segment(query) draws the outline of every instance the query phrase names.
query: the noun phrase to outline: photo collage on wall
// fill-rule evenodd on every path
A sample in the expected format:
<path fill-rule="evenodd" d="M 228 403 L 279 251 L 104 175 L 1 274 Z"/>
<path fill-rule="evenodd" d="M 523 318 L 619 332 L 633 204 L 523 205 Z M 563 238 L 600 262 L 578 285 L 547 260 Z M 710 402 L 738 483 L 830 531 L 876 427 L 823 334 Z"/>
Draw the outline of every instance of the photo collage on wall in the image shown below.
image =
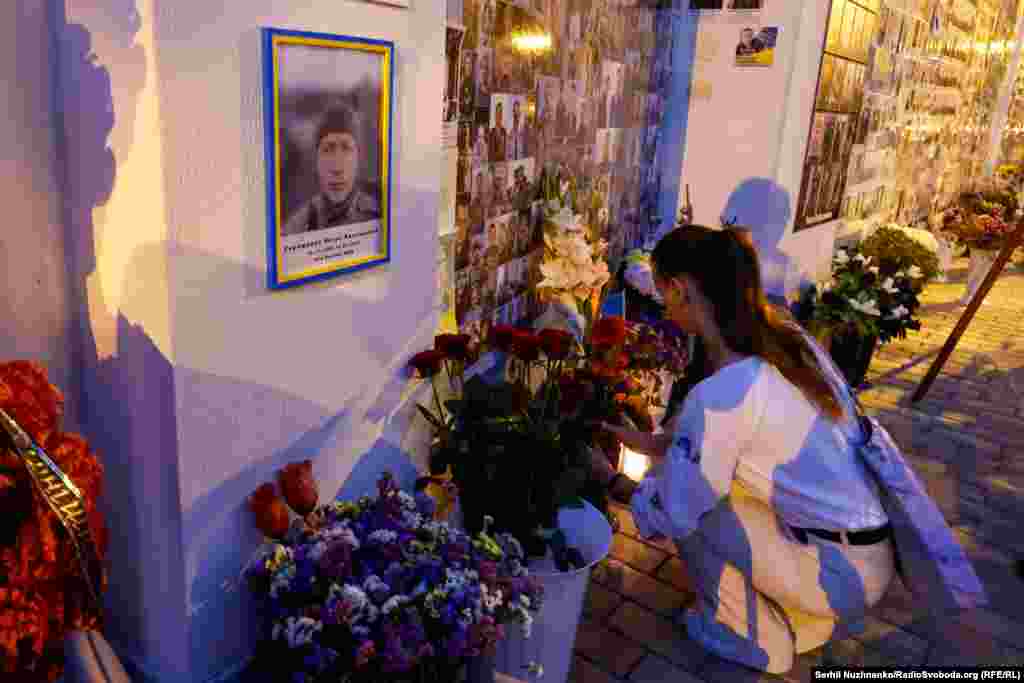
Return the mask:
<path fill-rule="evenodd" d="M 798 230 L 833 220 L 839 216 L 847 183 L 853 146 L 860 133 L 862 107 L 870 53 L 878 22 L 877 3 L 869 0 L 833 0 L 830 15 L 825 47 L 820 68 L 815 105 L 804 165 L 795 226 Z"/>
<path fill-rule="evenodd" d="M 544 251 L 542 186 L 569 187 L 576 207 L 594 236 L 609 240 L 609 260 L 613 265 L 657 229 L 656 213 L 661 182 L 658 166 L 659 134 L 672 66 L 673 39 L 671 7 L 618 0 L 534 0 L 513 3 L 494 0 L 465 0 L 463 21 L 467 31 L 462 45 L 454 256 L 456 319 L 460 330 L 485 339 L 492 324 L 525 324 L 537 317 L 545 304 L 535 295 Z M 551 49 L 537 52 L 522 49 L 520 37 L 542 32 L 551 38 Z"/>

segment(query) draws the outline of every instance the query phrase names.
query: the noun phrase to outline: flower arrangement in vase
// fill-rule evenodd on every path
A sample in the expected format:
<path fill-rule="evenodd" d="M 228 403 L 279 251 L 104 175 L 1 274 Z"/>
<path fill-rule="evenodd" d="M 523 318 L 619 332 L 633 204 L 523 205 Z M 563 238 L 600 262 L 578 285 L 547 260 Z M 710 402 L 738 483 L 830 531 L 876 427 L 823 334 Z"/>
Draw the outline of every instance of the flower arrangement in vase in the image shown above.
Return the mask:
<path fill-rule="evenodd" d="M 266 617 L 269 637 L 261 648 L 261 665 L 284 680 L 308 682 L 420 681 L 455 680 L 459 667 L 491 651 L 504 636 L 506 624 L 518 623 L 527 635 L 544 596 L 541 587 L 526 571 L 524 554 L 518 542 L 508 534 L 490 535 L 486 527 L 474 538 L 432 517 L 424 499 L 400 490 L 389 473 L 379 479 L 377 497 L 319 505 L 309 462 L 282 471 L 280 478 L 283 499 L 272 484 L 263 484 L 249 500 L 258 526 L 268 538 L 244 569 L 244 578 Z M 290 523 L 289 506 L 301 519 Z"/>
<path fill-rule="evenodd" d="M 916 264 L 901 270 L 897 261 L 888 260 L 875 265 L 873 257 L 862 254 L 860 245 L 838 250 L 833 263 L 832 277 L 829 282 L 806 290 L 797 306 L 797 317 L 812 333 L 828 342 L 833 357 L 852 386 L 858 386 L 863 380 L 877 343 L 885 344 L 896 338 L 905 338 L 908 330 L 919 330 L 921 325 L 915 315 L 920 306 L 918 281 L 924 279 L 925 273 Z"/>
<path fill-rule="evenodd" d="M 484 514 L 493 515 L 496 528 L 510 533 L 522 543 L 529 557 L 543 557 L 550 545 L 556 565 L 564 571 L 579 564 L 555 524 L 559 506 L 580 506 L 585 498 L 601 511 L 608 510 L 604 488 L 590 477 L 591 448 L 600 448 L 611 457 L 618 457 L 619 446 L 609 434 L 595 430 L 592 425 L 600 420 L 630 424 L 650 430 L 654 427 L 648 411 L 651 379 L 661 368 L 685 366 L 685 349 L 680 337 L 652 327 L 629 326 L 621 317 L 607 317 L 594 321 L 582 343 L 567 330 L 548 328 L 537 331 L 495 325 L 485 346 L 468 352 L 470 341 L 466 335 L 438 336 L 433 349 L 419 353 L 409 362 L 421 378 L 432 383 L 434 409 L 419 408 L 434 430 L 431 470 L 438 473 L 450 471 L 459 491 L 464 526 L 473 534 L 483 526 Z M 466 357 L 485 352 L 495 361 L 495 371 L 466 378 Z M 452 399 L 441 400 L 439 386 L 452 391 Z"/>

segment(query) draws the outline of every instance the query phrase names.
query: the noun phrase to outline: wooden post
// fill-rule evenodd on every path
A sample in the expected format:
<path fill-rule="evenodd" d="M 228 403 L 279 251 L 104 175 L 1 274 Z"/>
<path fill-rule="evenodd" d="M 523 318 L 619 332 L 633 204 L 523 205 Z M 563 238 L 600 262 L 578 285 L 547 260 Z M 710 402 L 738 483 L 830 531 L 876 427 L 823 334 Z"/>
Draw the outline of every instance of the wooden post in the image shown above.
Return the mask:
<path fill-rule="evenodd" d="M 923 398 L 955 348 L 961 337 L 973 318 L 976 312 L 1006 265 L 1016 248 L 1024 242 L 1024 220 L 1018 224 L 1016 230 L 1009 235 L 998 257 L 991 267 L 985 279 L 977 291 L 952 332 L 947 339 L 941 351 L 912 397 L 912 402 L 917 402 Z"/>

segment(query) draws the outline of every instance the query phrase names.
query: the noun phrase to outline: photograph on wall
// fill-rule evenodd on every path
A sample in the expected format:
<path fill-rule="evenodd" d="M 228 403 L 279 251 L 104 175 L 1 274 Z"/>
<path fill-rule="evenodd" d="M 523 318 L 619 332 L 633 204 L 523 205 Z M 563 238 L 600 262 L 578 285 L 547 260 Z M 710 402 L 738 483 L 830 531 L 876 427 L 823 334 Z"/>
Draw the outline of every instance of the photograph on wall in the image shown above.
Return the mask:
<path fill-rule="evenodd" d="M 454 26 L 447 26 L 446 33 L 446 72 L 447 76 L 444 94 L 444 109 L 443 120 L 446 124 L 456 122 L 459 116 L 459 108 L 461 100 L 461 92 L 460 81 L 463 63 L 460 57 L 460 52 L 465 30 Z"/>
<path fill-rule="evenodd" d="M 268 286 L 276 290 L 390 261 L 390 168 L 393 43 L 380 40 L 263 28 L 268 221 Z"/>
<path fill-rule="evenodd" d="M 727 0 L 726 5 L 729 10 L 740 11 L 761 11 L 763 4 L 763 0 Z"/>
<path fill-rule="evenodd" d="M 770 67 L 774 62 L 774 55 L 779 29 L 778 27 L 765 27 L 758 29 L 748 26 L 741 29 L 738 42 L 735 49 L 735 62 L 736 66 L 746 67 L 750 66 L 761 67 Z"/>

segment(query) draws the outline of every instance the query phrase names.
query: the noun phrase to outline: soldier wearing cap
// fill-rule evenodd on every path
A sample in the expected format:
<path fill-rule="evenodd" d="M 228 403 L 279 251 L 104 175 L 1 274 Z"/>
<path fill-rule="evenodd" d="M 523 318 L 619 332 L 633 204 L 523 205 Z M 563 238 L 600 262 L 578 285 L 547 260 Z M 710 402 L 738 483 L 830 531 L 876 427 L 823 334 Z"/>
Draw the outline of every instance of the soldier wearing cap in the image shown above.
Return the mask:
<path fill-rule="evenodd" d="M 357 184 L 361 148 L 359 142 L 359 124 L 357 116 L 353 110 L 347 107 L 340 107 L 327 112 L 317 132 L 315 152 L 316 156 L 316 172 L 320 191 L 292 215 L 282 228 L 282 235 L 292 235 L 310 231 L 379 219 L 381 214 L 378 200 L 359 188 Z"/>

